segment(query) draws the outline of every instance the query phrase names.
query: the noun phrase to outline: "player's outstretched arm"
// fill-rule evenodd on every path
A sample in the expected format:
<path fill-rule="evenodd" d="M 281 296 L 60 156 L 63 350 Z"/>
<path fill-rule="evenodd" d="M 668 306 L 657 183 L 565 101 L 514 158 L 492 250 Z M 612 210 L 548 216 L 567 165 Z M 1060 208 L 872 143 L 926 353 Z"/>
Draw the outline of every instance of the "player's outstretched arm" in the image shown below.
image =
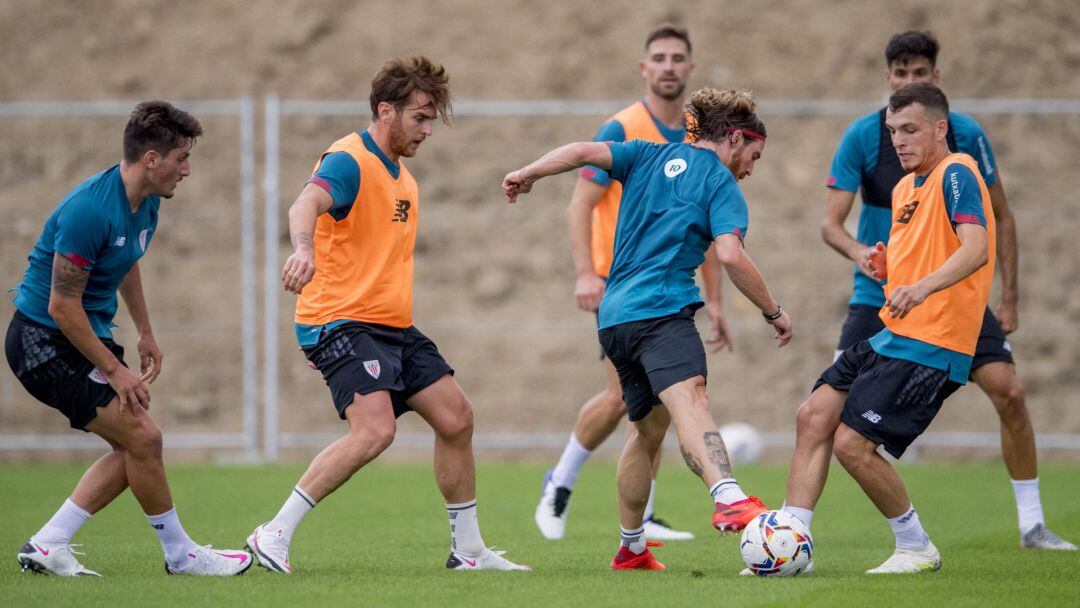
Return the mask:
<path fill-rule="evenodd" d="M 532 184 L 542 178 L 570 171 L 587 165 L 591 165 L 607 170 L 611 169 L 612 157 L 609 146 L 606 142 L 576 142 L 554 149 L 535 161 L 518 170 L 508 173 L 503 180 L 502 187 L 509 203 L 515 203 L 518 195 L 528 193 L 531 189 Z"/>
<path fill-rule="evenodd" d="M 124 301 L 138 333 L 137 349 L 140 357 L 140 377 L 145 383 L 152 384 L 161 373 L 163 361 L 163 354 L 156 342 L 150 323 L 150 319 L 142 285 L 139 264 L 135 263 L 119 286 L 119 292 Z"/>
<path fill-rule="evenodd" d="M 744 250 L 741 239 L 737 235 L 729 233 L 715 237 L 714 246 L 717 257 L 726 270 L 734 285 L 759 309 L 776 331 L 776 340 L 781 347 L 787 344 L 792 336 L 792 324 L 789 315 L 784 312 L 772 296 L 764 280 L 756 266 Z"/>
<path fill-rule="evenodd" d="M 58 253 L 54 255 L 48 312 L 68 340 L 92 363 L 106 375 L 109 383 L 117 393 L 122 407 L 137 415 L 139 410 L 135 405 L 141 405 L 144 409 L 149 407 L 150 393 L 142 380 L 120 362 L 95 334 L 81 302 L 89 276 L 89 270 L 85 270 Z"/>
<path fill-rule="evenodd" d="M 289 209 L 289 224 L 290 236 L 294 251 L 285 262 L 282 273 L 282 283 L 285 291 L 297 294 L 312 280 L 315 272 L 313 237 L 318 217 L 329 210 L 333 203 L 333 197 L 321 187 L 308 183 Z"/>
<path fill-rule="evenodd" d="M 979 224 L 963 223 L 957 225 L 956 229 L 961 245 L 939 268 L 914 284 L 898 286 L 892 291 L 886 304 L 890 307 L 891 316 L 895 318 L 904 318 L 910 310 L 922 303 L 930 295 L 951 286 L 972 274 L 988 262 L 988 240 L 986 228 Z"/>

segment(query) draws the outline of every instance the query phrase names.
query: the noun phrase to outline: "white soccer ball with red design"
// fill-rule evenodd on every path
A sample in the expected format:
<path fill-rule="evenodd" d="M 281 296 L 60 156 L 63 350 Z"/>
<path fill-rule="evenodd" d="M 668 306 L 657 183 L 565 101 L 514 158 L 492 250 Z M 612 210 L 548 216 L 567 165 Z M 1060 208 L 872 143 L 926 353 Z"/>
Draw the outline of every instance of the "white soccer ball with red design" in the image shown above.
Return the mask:
<path fill-rule="evenodd" d="M 762 513 L 747 525 L 741 535 L 740 550 L 745 563 L 751 573 L 760 576 L 795 576 L 804 571 L 811 562 L 813 550 L 813 541 L 808 528 L 798 518 L 787 512 L 776 510 Z"/>

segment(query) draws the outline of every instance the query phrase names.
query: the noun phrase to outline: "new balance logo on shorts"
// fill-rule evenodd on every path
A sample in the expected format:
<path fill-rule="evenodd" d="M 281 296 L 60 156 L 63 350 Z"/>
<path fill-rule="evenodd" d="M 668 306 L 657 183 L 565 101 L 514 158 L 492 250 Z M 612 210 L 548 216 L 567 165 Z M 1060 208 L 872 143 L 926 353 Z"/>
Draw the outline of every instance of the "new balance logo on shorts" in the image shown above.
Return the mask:
<path fill-rule="evenodd" d="M 883 417 L 872 410 L 868 410 L 862 414 L 862 417 L 874 424 L 879 424 Z"/>
<path fill-rule="evenodd" d="M 124 236 L 118 236 L 113 245 L 114 246 L 118 247 L 122 247 L 125 245 L 126 241 L 126 237 Z"/>
<path fill-rule="evenodd" d="M 378 360 L 369 360 L 363 362 L 363 365 L 368 374 L 374 378 L 374 379 L 378 379 L 381 371 L 380 364 Z"/>

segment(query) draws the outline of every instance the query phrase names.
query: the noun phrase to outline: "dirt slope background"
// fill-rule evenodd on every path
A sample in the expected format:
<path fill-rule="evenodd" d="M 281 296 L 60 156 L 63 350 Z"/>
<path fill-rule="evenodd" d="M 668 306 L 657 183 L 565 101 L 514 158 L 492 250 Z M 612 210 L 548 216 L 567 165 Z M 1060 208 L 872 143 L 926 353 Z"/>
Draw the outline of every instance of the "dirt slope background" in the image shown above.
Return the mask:
<path fill-rule="evenodd" d="M 1065 0 L 974 2 L 631 2 L 357 2 L 324 0 L 261 2 L 123 0 L 55 2 L 0 0 L 0 100 L 219 99 L 277 94 L 287 99 L 366 99 L 370 76 L 387 56 L 423 52 L 447 64 L 457 99 L 636 99 L 643 89 L 636 67 L 645 33 L 664 20 L 690 26 L 697 67 L 691 84 L 750 88 L 762 99 L 882 100 L 883 44 L 894 31 L 931 28 L 942 42 L 942 84 L 952 98 L 1080 98 L 1080 10 Z M 475 405 L 478 431 L 568 432 L 579 405 L 602 385 L 592 317 L 576 310 L 563 211 L 575 178 L 551 179 L 518 207 L 503 205 L 497 188 L 503 173 L 563 142 L 590 138 L 604 117 L 458 119 L 452 128 L 441 127 L 409 165 L 421 184 L 422 215 L 416 279 L 416 323 L 437 341 Z M 737 351 L 710 357 L 710 394 L 720 421 L 745 420 L 769 431 L 793 431 L 795 408 L 831 357 L 850 289 L 850 265 L 821 243 L 818 231 L 828 162 L 844 127 L 854 116 L 787 118 L 765 116 L 771 140 L 753 178 L 744 184 L 753 215 L 747 245 L 779 300 L 794 316 L 798 337 L 779 352 L 753 308 L 728 284 L 727 307 Z M 209 117 L 194 158 L 194 173 L 165 206 L 160 229 L 143 270 L 158 339 L 167 353 L 166 373 L 154 388 L 154 415 L 168 431 L 238 429 L 241 413 L 238 143 L 236 119 Z M 1080 140 L 1080 115 L 976 115 L 989 133 L 1021 232 L 1022 329 L 1012 337 L 1037 430 L 1080 433 L 1078 324 L 1080 268 L 1075 236 L 1080 228 L 1076 142 Z M 0 118 L 0 280 L 15 285 L 44 220 L 68 188 L 118 159 L 122 118 Z M 291 298 L 282 295 L 280 374 L 284 431 L 340 430 L 321 380 L 291 347 Z M 318 155 L 331 141 L 368 121 L 358 118 L 289 117 L 282 125 L 281 218 Z M 0 432 L 56 432 L 64 425 L 55 413 L 36 405 L 7 372 L 0 374 Z M 971 387 L 950 400 L 932 430 L 997 431 L 997 419 L 983 394 Z M 123 312 L 117 336 L 134 353 L 135 337 Z M 281 232 L 279 260 L 287 256 L 288 234 Z M 421 429 L 415 417 L 404 418 L 402 429 Z"/>

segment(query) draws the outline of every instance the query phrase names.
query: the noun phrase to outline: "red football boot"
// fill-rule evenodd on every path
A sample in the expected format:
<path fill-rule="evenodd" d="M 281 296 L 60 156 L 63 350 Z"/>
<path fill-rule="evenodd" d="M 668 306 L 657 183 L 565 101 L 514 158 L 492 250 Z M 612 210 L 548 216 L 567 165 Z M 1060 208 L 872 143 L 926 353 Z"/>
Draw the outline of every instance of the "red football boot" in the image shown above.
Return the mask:
<path fill-rule="evenodd" d="M 666 566 L 656 560 L 652 553 L 647 548 L 642 554 L 636 554 L 627 547 L 621 546 L 619 550 L 614 557 L 611 563 L 611 570 L 650 570 L 661 571 L 666 570 Z M 654 542 L 648 542 L 646 547 L 662 547 L 664 543 Z"/>
<path fill-rule="evenodd" d="M 735 532 L 740 531 L 759 514 L 768 510 L 759 498 L 750 495 L 748 498 L 731 504 L 716 503 L 716 507 L 713 516 L 713 526 L 723 534 L 730 531 Z"/>

